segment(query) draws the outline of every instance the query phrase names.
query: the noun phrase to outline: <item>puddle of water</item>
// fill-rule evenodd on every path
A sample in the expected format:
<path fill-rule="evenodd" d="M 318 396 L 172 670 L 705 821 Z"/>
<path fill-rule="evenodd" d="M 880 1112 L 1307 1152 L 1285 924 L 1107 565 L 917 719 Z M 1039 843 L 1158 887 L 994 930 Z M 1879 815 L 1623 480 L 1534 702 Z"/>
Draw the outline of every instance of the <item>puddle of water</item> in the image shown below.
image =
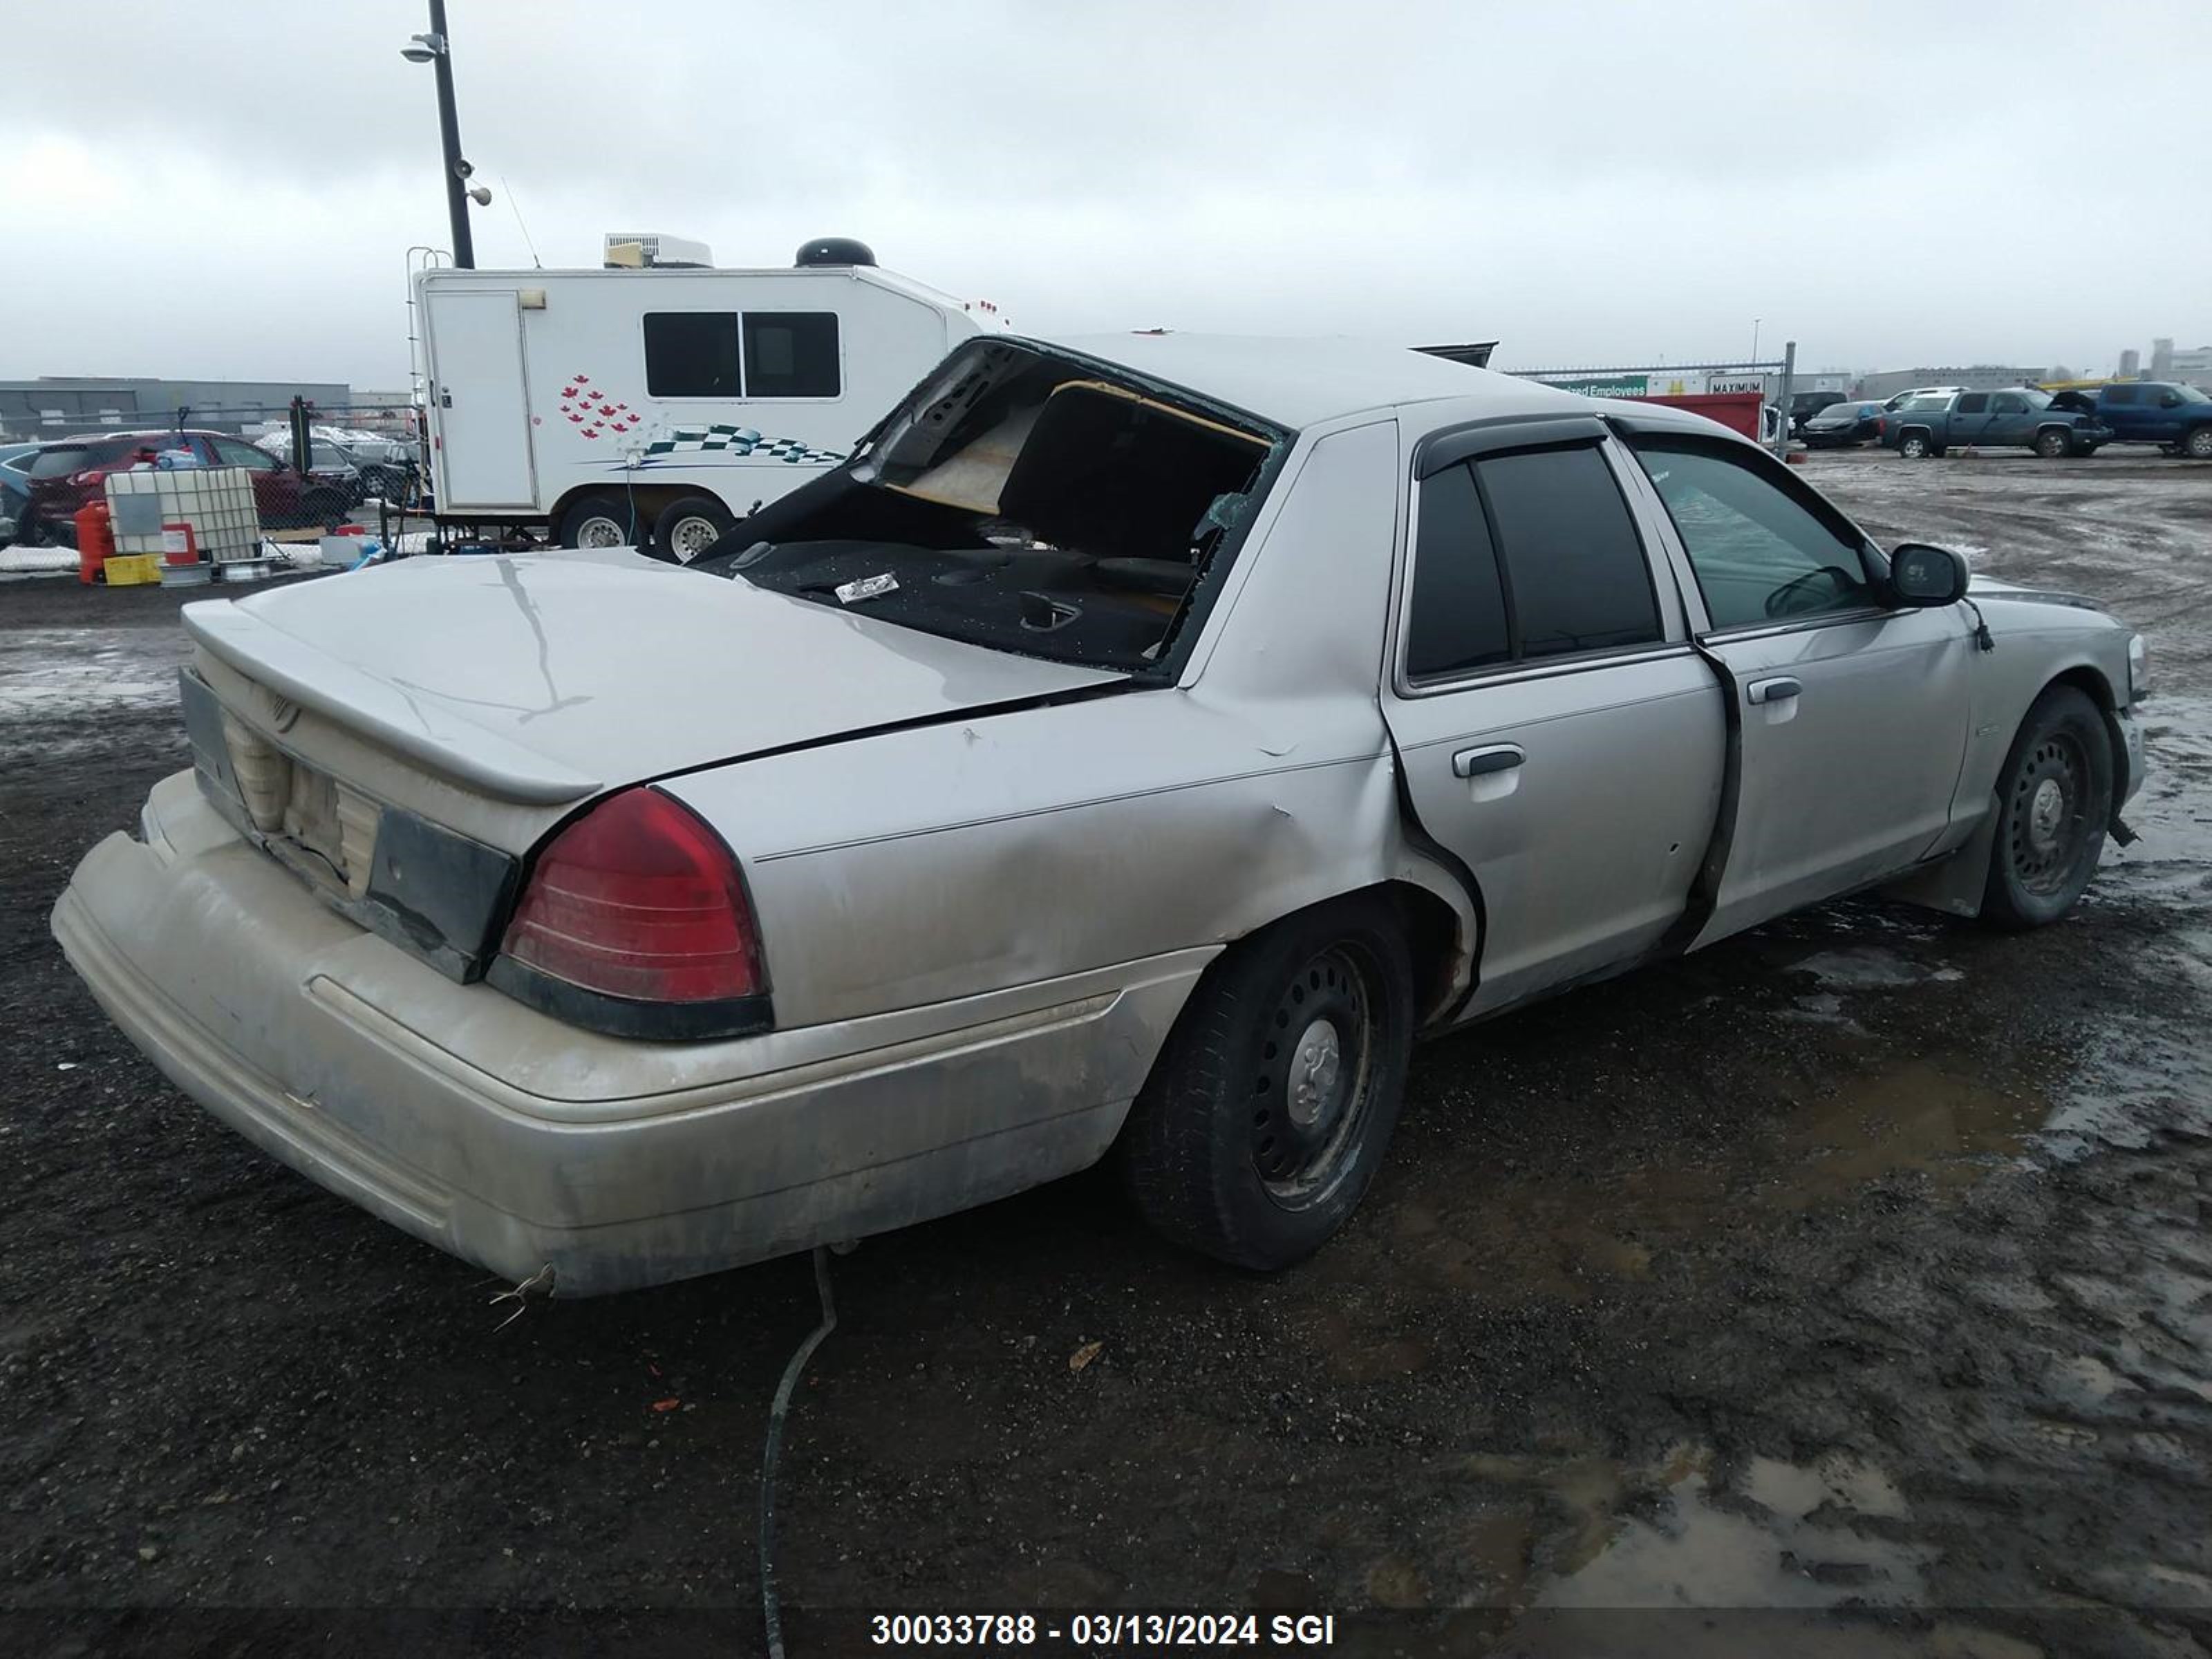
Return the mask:
<path fill-rule="evenodd" d="M 2017 1155 L 2051 1113 L 2047 1097 L 2032 1088 L 2004 1089 L 1955 1075 L 1924 1060 L 1911 1060 L 1886 1071 L 1848 1080 L 1811 1118 L 1791 1129 L 1787 1140 L 1793 1154 L 1775 1182 L 1762 1191 L 1764 1201 L 1786 1208 L 1802 1208 L 1840 1197 L 1876 1177 L 1906 1170 L 1925 1171 L 1942 1188 L 1960 1186 L 1984 1174 L 1988 1158 Z"/>
<path fill-rule="evenodd" d="M 1844 1605 L 1905 1605 L 1917 1599 L 1929 1550 L 1856 1529 L 1857 1519 L 1895 1520 L 1906 1513 L 1900 1494 L 1881 1473 L 1837 1455 L 1806 1469 L 1764 1459 L 1753 1461 L 1735 1488 L 1717 1487 L 1706 1468 L 1693 1468 L 1670 1484 L 1650 1512 L 1620 1518 L 1601 1549 L 1545 1586 L 1535 1605 L 1554 1608 L 1641 1607 L 1819 1608 Z"/>
<path fill-rule="evenodd" d="M 105 708 L 155 708 L 173 704 L 178 696 L 173 667 L 188 654 L 181 636 L 149 629 L 27 629 L 0 635 L 0 723 L 18 719 L 48 719 L 58 714 Z"/>
<path fill-rule="evenodd" d="M 1926 982 L 1954 982 L 1965 977 L 1960 969 L 1916 962 L 1880 946 L 1856 946 L 1820 951 L 1796 962 L 1795 969 L 1813 974 L 1826 986 L 1840 991 L 1907 988 Z"/>

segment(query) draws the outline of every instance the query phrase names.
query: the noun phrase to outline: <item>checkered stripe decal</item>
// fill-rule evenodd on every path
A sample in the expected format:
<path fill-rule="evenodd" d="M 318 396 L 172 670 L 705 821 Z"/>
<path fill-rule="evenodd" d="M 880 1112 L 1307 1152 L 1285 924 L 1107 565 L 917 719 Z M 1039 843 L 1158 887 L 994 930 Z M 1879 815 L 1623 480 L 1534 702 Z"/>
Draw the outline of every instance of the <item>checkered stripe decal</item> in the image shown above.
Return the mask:
<path fill-rule="evenodd" d="M 722 423 L 702 427 L 676 427 L 669 436 L 650 441 L 645 451 L 647 457 L 714 453 L 740 456 L 760 456 L 788 463 L 824 465 L 846 459 L 845 453 L 811 447 L 794 439 L 765 437 L 756 429 Z"/>

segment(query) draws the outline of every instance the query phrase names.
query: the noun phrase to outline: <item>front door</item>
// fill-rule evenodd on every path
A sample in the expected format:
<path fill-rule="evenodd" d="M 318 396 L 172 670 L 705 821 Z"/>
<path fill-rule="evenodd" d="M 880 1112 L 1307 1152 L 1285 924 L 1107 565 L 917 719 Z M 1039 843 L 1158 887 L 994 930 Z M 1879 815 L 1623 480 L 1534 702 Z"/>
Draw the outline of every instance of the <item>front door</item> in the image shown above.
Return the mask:
<path fill-rule="evenodd" d="M 1990 419 L 1983 441 L 1991 446 L 2027 447 L 2033 441 L 2036 412 L 2027 396 L 2020 392 L 1999 392 L 1991 395 Z"/>
<path fill-rule="evenodd" d="M 1419 823 L 1474 873 L 1484 914 L 1477 989 L 1468 1011 L 1482 1012 L 1632 959 L 1659 941 L 1682 914 L 1716 819 L 1726 753 L 1725 709 L 1716 674 L 1690 647 L 1675 584 L 1642 543 L 1607 453 L 1618 450 L 1593 425 L 1581 441 L 1526 447 L 1530 428 L 1488 434 L 1491 448 L 1434 470 L 1418 484 L 1408 572 L 1386 714 Z"/>
<path fill-rule="evenodd" d="M 1857 530 L 1780 465 L 1748 446 L 1673 434 L 1638 438 L 1634 447 L 1679 537 L 1705 612 L 1705 647 L 1728 669 L 1741 726 L 1740 798 L 1714 914 L 1698 939 L 1704 943 L 1801 906 L 1853 890 L 1915 863 L 1948 827 L 1968 733 L 1971 635 L 1962 608 L 1899 609 L 1885 597 L 1886 568 Z"/>

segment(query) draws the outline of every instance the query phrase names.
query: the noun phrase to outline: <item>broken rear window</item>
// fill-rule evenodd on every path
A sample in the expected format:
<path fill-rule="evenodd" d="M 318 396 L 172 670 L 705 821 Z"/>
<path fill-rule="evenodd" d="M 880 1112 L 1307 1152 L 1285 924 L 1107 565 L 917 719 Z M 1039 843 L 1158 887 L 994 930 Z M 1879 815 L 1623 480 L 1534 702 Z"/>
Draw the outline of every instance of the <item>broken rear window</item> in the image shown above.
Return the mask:
<path fill-rule="evenodd" d="M 1097 366 L 1002 342 L 963 350 L 890 420 L 855 461 L 764 509 L 696 568 L 911 628 L 1027 654 L 1137 671 L 1163 664 L 1175 641 L 1188 636 L 1212 572 L 1227 564 L 1287 434 Z"/>

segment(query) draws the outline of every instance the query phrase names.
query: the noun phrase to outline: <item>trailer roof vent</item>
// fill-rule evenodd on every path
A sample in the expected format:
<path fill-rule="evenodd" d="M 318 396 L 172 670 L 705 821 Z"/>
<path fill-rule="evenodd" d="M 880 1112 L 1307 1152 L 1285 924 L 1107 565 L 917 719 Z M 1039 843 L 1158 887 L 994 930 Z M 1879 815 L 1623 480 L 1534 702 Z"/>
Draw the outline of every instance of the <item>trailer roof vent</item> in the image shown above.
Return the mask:
<path fill-rule="evenodd" d="M 841 237 L 826 237 L 811 240 L 801 246 L 795 254 L 794 265 L 799 268 L 829 266 L 875 266 L 878 263 L 872 251 L 865 244 L 854 239 Z"/>

